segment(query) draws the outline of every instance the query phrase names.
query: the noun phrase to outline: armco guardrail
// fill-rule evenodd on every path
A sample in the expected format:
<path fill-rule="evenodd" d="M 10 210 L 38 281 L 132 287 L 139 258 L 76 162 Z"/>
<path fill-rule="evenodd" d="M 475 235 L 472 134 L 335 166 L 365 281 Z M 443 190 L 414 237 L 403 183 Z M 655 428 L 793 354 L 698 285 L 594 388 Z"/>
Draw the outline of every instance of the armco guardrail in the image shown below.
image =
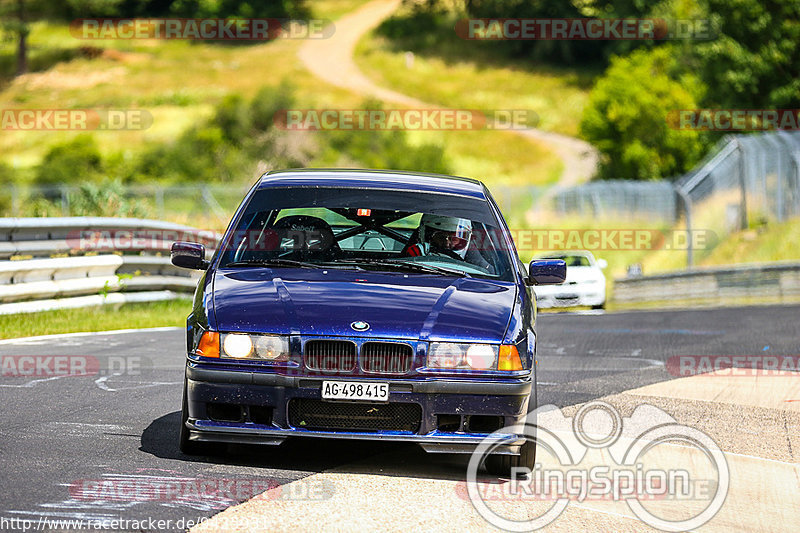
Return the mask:
<path fill-rule="evenodd" d="M 0 260 L 0 283 L 0 314 L 5 314 L 126 302 L 163 300 L 177 297 L 177 293 L 191 293 L 196 285 L 200 273 L 174 267 L 166 255 L 172 243 L 177 240 L 203 241 L 212 253 L 219 234 L 172 223 L 139 219 L 92 217 L 69 217 L 65 218 L 0 218 Z"/>
<path fill-rule="evenodd" d="M 66 217 L 62 218 L 0 218 L 0 260 L 16 256 L 47 257 L 58 254 L 75 254 L 96 251 L 114 252 L 119 251 L 127 253 L 138 252 L 152 253 L 169 251 L 170 244 L 177 240 L 194 240 L 209 245 L 215 244 L 220 235 L 212 231 L 201 230 L 180 224 L 135 218 L 91 217 Z"/>
<path fill-rule="evenodd" d="M 712 268 L 693 269 L 674 273 L 616 279 L 614 283 L 613 303 L 620 306 L 639 305 L 667 306 L 671 304 L 680 305 L 727 305 L 741 303 L 797 302 L 800 298 L 800 262 L 776 262 L 761 264 L 750 264 Z"/>

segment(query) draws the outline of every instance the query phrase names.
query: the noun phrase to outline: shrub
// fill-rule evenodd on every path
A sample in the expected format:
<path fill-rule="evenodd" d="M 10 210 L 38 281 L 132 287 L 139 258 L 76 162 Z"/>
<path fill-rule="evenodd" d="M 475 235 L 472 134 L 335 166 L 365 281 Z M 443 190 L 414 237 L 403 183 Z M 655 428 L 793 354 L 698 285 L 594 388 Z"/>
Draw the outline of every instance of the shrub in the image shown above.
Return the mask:
<path fill-rule="evenodd" d="M 285 82 L 276 87 L 264 86 L 257 93 L 250 104 L 249 109 L 250 122 L 251 128 L 257 132 L 263 132 L 271 129 L 274 124 L 274 117 L 279 111 L 291 108 L 294 102 L 292 86 Z"/>
<path fill-rule="evenodd" d="M 630 179 L 651 180 L 672 177 L 689 170 L 702 156 L 709 143 L 708 136 L 696 131 L 677 130 L 669 127 L 667 120 L 669 112 L 684 109 L 695 109 L 703 91 L 702 85 L 694 75 L 683 73 L 670 47 L 665 46 L 650 50 L 638 50 L 626 57 L 616 57 L 592 90 L 589 103 L 584 112 L 580 126 L 582 136 L 597 147 L 601 153 L 600 177 L 606 179 Z"/>
<path fill-rule="evenodd" d="M 83 184 L 76 192 L 70 193 L 70 214 L 74 216 L 138 217 L 145 219 L 148 215 L 148 211 L 142 202 L 133 201 L 127 198 L 125 188 L 119 180 L 107 180 L 98 184 L 91 183 Z"/>
<path fill-rule="evenodd" d="M 268 160 L 271 167 L 302 163 L 296 157 L 288 155 L 291 151 L 286 143 L 275 142 L 283 132 L 276 132 L 274 126 L 274 115 L 278 110 L 293 107 L 293 88 L 286 83 L 276 87 L 263 87 L 249 103 L 238 94 L 227 95 L 217 107 L 211 119 L 187 130 L 175 141 L 169 144 L 153 144 L 141 154 L 132 169 L 120 174 L 127 181 L 161 180 L 209 182 L 239 180 L 251 173 L 259 160 Z"/>
<path fill-rule="evenodd" d="M 47 153 L 36 170 L 35 184 L 45 186 L 80 183 L 98 180 L 103 173 L 103 164 L 101 155 L 93 136 L 86 134 L 82 134 L 67 142 L 53 146 Z"/>
<path fill-rule="evenodd" d="M 9 212 L 12 206 L 12 200 L 11 196 L 10 185 L 15 182 L 16 174 L 13 168 L 3 162 L 0 162 L 0 216 L 9 216 Z"/>
<path fill-rule="evenodd" d="M 233 94 L 225 97 L 221 103 L 217 106 L 215 114 L 211 122 L 211 126 L 217 128 L 222 135 L 225 142 L 235 145 L 240 145 L 245 139 L 250 128 L 250 121 L 247 108 L 241 95 Z"/>
<path fill-rule="evenodd" d="M 380 169 L 411 170 L 445 174 L 450 172 L 442 147 L 434 144 L 412 145 L 408 140 L 407 133 L 401 130 L 381 131 L 340 130 L 321 133 L 331 148 L 346 159 L 355 161 L 366 167 Z M 367 101 L 362 108 L 369 109 L 380 109 L 379 101 Z"/>

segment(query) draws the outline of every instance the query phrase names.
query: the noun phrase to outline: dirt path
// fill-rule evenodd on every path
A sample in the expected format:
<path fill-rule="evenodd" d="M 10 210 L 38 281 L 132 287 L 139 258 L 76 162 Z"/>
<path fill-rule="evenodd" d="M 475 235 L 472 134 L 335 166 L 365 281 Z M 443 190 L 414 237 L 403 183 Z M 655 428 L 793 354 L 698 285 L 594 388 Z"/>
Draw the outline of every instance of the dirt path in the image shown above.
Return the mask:
<path fill-rule="evenodd" d="M 378 25 L 399 7 L 401 0 L 374 0 L 335 22 L 336 30 L 331 38 L 322 40 L 310 40 L 301 47 L 298 55 L 306 67 L 319 78 L 333 85 L 344 88 L 365 96 L 371 96 L 386 102 L 412 107 L 439 107 L 401 93 L 377 85 L 360 71 L 353 58 L 356 45 L 360 38 Z M 587 180 L 593 175 L 598 159 L 596 150 L 589 144 L 577 138 L 536 129 L 524 130 L 515 130 L 511 132 L 548 145 L 564 162 L 564 169 L 557 186 L 562 187 L 573 185 Z"/>

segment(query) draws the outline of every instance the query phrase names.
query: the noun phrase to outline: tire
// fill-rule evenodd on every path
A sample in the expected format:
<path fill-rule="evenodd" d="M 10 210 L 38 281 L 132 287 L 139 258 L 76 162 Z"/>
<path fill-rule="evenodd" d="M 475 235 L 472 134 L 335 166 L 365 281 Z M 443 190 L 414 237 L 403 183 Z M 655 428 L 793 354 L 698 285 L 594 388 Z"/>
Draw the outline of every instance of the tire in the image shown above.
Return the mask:
<path fill-rule="evenodd" d="M 500 455 L 496 454 L 490 455 L 485 459 L 485 466 L 488 472 L 492 475 L 500 477 L 507 477 L 511 475 L 512 468 L 524 467 L 532 471 L 535 465 L 536 443 L 527 439 L 520 449 L 520 455 Z"/>
<path fill-rule="evenodd" d="M 184 382 L 183 396 L 182 401 L 182 410 L 180 431 L 179 440 L 179 448 L 182 453 L 186 455 L 209 455 L 218 454 L 223 451 L 222 446 L 217 443 L 210 443 L 195 441 L 190 441 L 189 436 L 190 432 L 186 425 L 188 418 L 188 407 L 186 383 Z"/>
<path fill-rule="evenodd" d="M 599 309 L 605 309 L 605 303 L 601 303 L 603 304 L 593 305 L 592 304 L 591 308 L 596 310 Z"/>

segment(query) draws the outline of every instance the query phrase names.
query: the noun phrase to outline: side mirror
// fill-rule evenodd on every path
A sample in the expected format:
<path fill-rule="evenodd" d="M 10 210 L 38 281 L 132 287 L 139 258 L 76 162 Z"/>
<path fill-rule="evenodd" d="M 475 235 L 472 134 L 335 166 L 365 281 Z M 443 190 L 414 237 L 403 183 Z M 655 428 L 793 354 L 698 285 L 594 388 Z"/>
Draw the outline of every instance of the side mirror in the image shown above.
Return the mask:
<path fill-rule="evenodd" d="M 596 260 L 596 261 L 597 266 L 601 269 L 604 269 L 608 267 L 608 263 L 607 262 L 605 259 L 600 258 Z"/>
<path fill-rule="evenodd" d="M 206 270 L 209 266 L 209 262 L 205 260 L 205 249 L 202 244 L 187 242 L 174 242 L 171 247 L 171 260 L 172 264 L 179 267 L 200 270 Z"/>
<path fill-rule="evenodd" d="M 565 281 L 567 268 L 565 260 L 557 259 L 545 259 L 541 260 L 534 260 L 530 262 L 529 269 L 528 284 L 533 285 L 550 285 L 563 283 Z"/>

